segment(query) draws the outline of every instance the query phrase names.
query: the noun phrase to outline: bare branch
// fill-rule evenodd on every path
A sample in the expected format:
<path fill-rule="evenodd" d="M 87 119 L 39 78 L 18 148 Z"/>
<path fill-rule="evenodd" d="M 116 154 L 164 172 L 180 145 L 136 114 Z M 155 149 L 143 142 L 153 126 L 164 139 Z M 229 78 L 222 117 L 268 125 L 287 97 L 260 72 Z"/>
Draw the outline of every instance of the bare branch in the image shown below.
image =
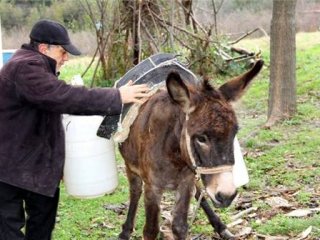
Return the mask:
<path fill-rule="evenodd" d="M 246 37 L 250 35 L 259 30 L 261 29 L 257 28 L 251 31 L 246 33 L 237 39 L 231 42 L 228 43 L 231 45 L 236 44 L 237 43 Z"/>
<path fill-rule="evenodd" d="M 143 29 L 145 32 L 150 41 L 152 42 L 153 46 L 154 47 L 155 47 L 157 52 L 159 52 L 159 49 L 155 40 L 149 31 L 147 27 L 144 22 L 145 21 L 141 21 L 141 26 L 142 24 Z"/>
<path fill-rule="evenodd" d="M 202 41 L 216 42 L 216 41 L 205 39 L 198 36 L 198 35 L 191 32 L 178 26 L 173 26 L 174 28 L 191 36 L 194 38 L 198 39 Z M 170 26 L 171 26 L 173 25 L 169 22 L 164 20 L 152 12 L 153 16 L 159 21 L 162 26 L 164 26 L 164 24 Z"/>
<path fill-rule="evenodd" d="M 85 70 L 82 74 L 81 77 L 84 77 L 87 72 L 90 68 L 93 63 L 98 52 L 98 49 L 100 48 L 97 47 L 93 56 L 90 63 L 89 64 Z"/>
<path fill-rule="evenodd" d="M 189 15 L 192 19 L 193 22 L 194 20 L 194 22 L 200 29 L 203 33 L 207 35 L 208 34 L 207 32 L 202 25 L 198 22 L 193 14 L 193 12 L 190 12 Z M 186 8 L 178 1 L 178 4 L 184 9 Z"/>

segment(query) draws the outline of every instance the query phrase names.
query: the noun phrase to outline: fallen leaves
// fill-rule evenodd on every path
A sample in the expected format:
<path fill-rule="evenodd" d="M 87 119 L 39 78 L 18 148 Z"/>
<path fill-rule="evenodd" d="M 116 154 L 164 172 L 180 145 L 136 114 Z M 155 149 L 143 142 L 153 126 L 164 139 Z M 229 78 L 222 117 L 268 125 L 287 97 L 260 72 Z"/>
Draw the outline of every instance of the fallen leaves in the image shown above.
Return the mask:
<path fill-rule="evenodd" d="M 316 196 L 316 192 L 312 192 L 313 197 L 310 198 L 313 202 L 312 206 L 318 206 L 311 208 L 306 208 L 300 205 L 294 198 L 300 193 L 300 189 L 286 189 L 283 185 L 276 189 L 268 189 L 264 192 L 256 192 L 244 193 L 244 196 L 239 198 L 236 208 L 237 212 L 230 216 L 231 222 L 227 225 L 236 235 L 238 239 L 281 240 L 302 240 L 306 239 L 311 240 L 319 240 L 320 238 L 316 238 L 312 237 L 313 233 L 319 232 L 312 226 L 310 226 L 301 233 L 294 236 L 272 236 L 263 234 L 256 232 L 250 227 L 249 222 L 255 222 L 260 225 L 271 219 L 278 214 L 282 214 L 287 217 L 292 218 L 304 218 L 312 216 L 312 215 L 320 212 L 319 201 L 319 197 Z M 269 209 L 267 208 L 262 209 L 252 206 L 253 202 L 257 203 L 260 202 L 269 206 Z M 248 208 L 241 208 L 244 204 Z"/>
<path fill-rule="evenodd" d="M 268 188 L 261 192 L 250 191 L 244 192 L 238 199 L 234 206 L 234 211 L 229 211 L 230 221 L 227 225 L 228 229 L 235 235 L 237 240 L 320 240 L 320 238 L 314 238 L 313 236 L 320 232 L 315 226 L 309 226 L 301 232 L 294 235 L 279 235 L 273 236 L 257 232 L 252 226 L 253 222 L 259 225 L 262 225 L 276 216 L 280 214 L 289 218 L 306 218 L 311 216 L 320 212 L 319 201 L 319 196 L 317 192 L 312 192 L 313 206 L 317 206 L 312 208 L 306 208 L 307 204 L 303 205 L 303 206 L 296 201 L 296 197 L 301 193 L 301 189 L 290 189 L 283 186 L 279 186 L 276 188 Z M 161 227 L 162 239 L 171 240 L 173 237 L 170 226 L 172 221 L 171 212 L 174 200 L 167 196 L 161 208 L 163 223 Z M 212 232 L 212 235 L 202 234 L 189 235 L 191 240 L 205 240 L 220 239 L 216 233 Z M 189 224 L 205 225 L 209 224 L 206 218 L 198 218 L 195 222 Z M 196 202 L 191 207 L 189 219 L 193 219 L 196 209 Z M 262 207 L 253 206 L 260 202 L 270 207 Z"/>
<path fill-rule="evenodd" d="M 278 197 L 274 196 L 276 197 L 271 197 L 266 199 L 266 203 L 270 205 L 273 208 L 290 208 L 294 206 L 291 204 L 289 204 L 288 200 L 285 199 L 281 197 Z"/>
<path fill-rule="evenodd" d="M 106 210 L 110 210 L 118 214 L 118 215 L 122 215 L 126 214 L 126 211 L 128 207 L 128 204 L 126 203 L 121 203 L 119 204 L 107 204 L 103 206 Z"/>
<path fill-rule="evenodd" d="M 312 230 L 313 227 L 311 226 L 309 227 L 304 231 L 300 234 L 298 236 L 296 239 L 297 240 L 301 240 L 305 239 L 311 234 Z"/>
<path fill-rule="evenodd" d="M 251 207 L 251 208 L 246 209 L 240 212 L 235 215 L 231 216 L 232 221 L 233 220 L 236 220 L 249 213 L 257 210 L 259 208 L 255 207 Z"/>
<path fill-rule="evenodd" d="M 314 213 L 315 212 L 320 212 L 320 208 L 312 208 L 308 209 L 297 209 L 290 212 L 286 214 L 285 215 L 289 217 L 305 217 L 310 215 Z"/>

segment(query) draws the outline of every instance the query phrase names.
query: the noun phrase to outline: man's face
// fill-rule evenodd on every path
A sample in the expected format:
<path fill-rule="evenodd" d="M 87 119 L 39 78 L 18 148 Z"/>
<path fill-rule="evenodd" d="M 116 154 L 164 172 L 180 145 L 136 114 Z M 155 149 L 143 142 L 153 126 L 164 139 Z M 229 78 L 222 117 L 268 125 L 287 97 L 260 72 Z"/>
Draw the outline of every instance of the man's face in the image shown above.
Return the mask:
<path fill-rule="evenodd" d="M 59 45 L 52 45 L 44 44 L 44 46 L 40 47 L 39 50 L 44 54 L 56 60 L 57 63 L 56 68 L 56 72 L 58 72 L 65 61 L 68 61 L 69 57 L 69 56 L 68 52 L 63 49 L 64 48 Z"/>

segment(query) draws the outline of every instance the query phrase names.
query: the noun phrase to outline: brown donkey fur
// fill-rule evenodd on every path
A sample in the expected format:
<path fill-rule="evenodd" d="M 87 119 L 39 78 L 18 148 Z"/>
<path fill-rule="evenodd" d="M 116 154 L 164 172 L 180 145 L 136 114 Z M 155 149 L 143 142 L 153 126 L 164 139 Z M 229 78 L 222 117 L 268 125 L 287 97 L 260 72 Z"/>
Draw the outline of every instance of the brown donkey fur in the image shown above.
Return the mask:
<path fill-rule="evenodd" d="M 146 218 L 143 234 L 145 240 L 156 239 L 159 232 L 159 218 L 161 197 L 164 190 L 176 190 L 175 206 L 173 212 L 172 231 L 175 239 L 186 239 L 188 234 L 187 216 L 190 202 L 194 192 L 197 172 L 197 167 L 212 169 L 222 166 L 230 167 L 223 171 L 200 173 L 202 183 L 208 195 L 216 207 L 228 207 L 236 195 L 236 189 L 233 182 L 232 167 L 234 163 L 233 146 L 233 141 L 237 132 L 237 123 L 236 116 L 229 101 L 235 101 L 243 94 L 250 82 L 259 72 L 263 65 L 263 60 L 258 60 L 250 71 L 229 81 L 216 90 L 205 80 L 196 85 L 185 83 L 175 71 L 169 74 L 166 81 L 167 91 L 160 91 L 154 95 L 145 103 L 141 107 L 138 115 L 132 126 L 127 140 L 120 145 L 120 150 L 125 162 L 127 175 L 130 186 L 130 203 L 127 218 L 118 239 L 129 239 L 134 227 L 134 221 L 139 199 L 144 188 L 144 199 Z M 218 233 L 226 239 L 233 239 L 232 235 L 211 209 L 208 203 L 203 199 L 201 205 L 208 217 L 210 222 Z M 200 197 L 199 189 L 197 189 L 196 198 Z"/>

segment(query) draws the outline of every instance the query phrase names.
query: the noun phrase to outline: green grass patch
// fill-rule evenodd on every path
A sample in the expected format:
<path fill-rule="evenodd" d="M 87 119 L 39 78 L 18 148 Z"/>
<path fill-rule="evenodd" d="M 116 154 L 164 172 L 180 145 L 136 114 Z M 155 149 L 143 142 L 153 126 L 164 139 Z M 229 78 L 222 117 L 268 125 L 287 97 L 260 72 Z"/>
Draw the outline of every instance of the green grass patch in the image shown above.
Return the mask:
<path fill-rule="evenodd" d="M 310 226 L 314 226 L 315 227 L 320 226 L 320 214 L 312 216 L 314 217 L 302 218 L 290 218 L 280 214 L 265 223 L 261 224 L 253 224 L 254 228 L 260 233 L 268 235 L 275 236 L 279 235 L 292 237 L 296 236 L 300 233 L 305 230 Z M 319 229 L 314 229 L 312 236 L 315 237 L 311 239 L 316 239 L 316 237 L 319 237 Z"/>

